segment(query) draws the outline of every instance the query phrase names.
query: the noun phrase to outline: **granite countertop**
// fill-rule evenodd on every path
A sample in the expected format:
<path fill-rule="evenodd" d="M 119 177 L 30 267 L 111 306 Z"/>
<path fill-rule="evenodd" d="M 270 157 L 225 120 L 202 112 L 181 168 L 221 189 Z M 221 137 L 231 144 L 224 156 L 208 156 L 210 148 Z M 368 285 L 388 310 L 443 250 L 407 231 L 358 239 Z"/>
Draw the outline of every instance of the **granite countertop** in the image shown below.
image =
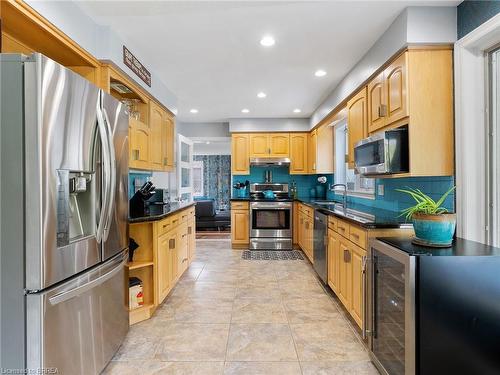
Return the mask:
<path fill-rule="evenodd" d="M 397 228 L 412 228 L 412 224 L 405 221 L 404 217 L 399 216 L 399 213 L 378 208 L 357 204 L 348 203 L 348 209 L 358 211 L 361 215 L 356 216 L 355 212 L 344 213 L 339 207 L 333 204 L 325 205 L 321 205 L 314 202 L 322 199 L 310 198 L 304 198 L 300 197 L 293 200 L 302 203 L 319 210 L 326 214 L 335 216 L 354 223 L 368 229 Z M 240 198 L 235 196 L 231 201 L 251 201 L 249 197 Z"/>
<path fill-rule="evenodd" d="M 412 244 L 410 237 L 384 237 L 377 239 L 387 244 L 397 248 L 413 256 L 500 256 L 500 248 L 498 248 L 473 241 L 468 240 L 461 238 L 455 238 L 451 247 L 445 248 L 438 248 Z"/>
<path fill-rule="evenodd" d="M 164 218 L 170 215 L 196 204 L 196 202 L 180 203 L 175 202 L 165 205 L 152 205 L 148 206 L 148 210 L 143 216 L 137 217 L 129 217 L 129 223 L 133 223 L 153 221 L 159 220 Z"/>

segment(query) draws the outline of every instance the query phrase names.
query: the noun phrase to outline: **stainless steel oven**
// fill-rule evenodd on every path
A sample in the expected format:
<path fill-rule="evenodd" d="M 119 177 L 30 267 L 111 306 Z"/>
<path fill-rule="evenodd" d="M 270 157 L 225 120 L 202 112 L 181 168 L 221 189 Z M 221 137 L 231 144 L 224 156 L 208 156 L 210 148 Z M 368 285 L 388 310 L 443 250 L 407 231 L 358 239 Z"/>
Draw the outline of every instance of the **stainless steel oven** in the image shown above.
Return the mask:
<path fill-rule="evenodd" d="M 355 169 L 359 174 L 367 176 L 373 175 L 402 173 L 410 171 L 409 170 L 408 125 L 393 129 L 379 132 L 356 143 L 354 149 Z"/>
<path fill-rule="evenodd" d="M 366 330 L 370 351 L 370 357 L 381 373 L 389 375 L 402 375 L 415 374 L 416 353 L 415 310 L 415 257 L 377 240 L 371 240 L 368 252 L 368 268 L 366 305 L 368 316 Z"/>
<path fill-rule="evenodd" d="M 250 249 L 292 249 L 292 242 L 293 202 L 273 201 L 256 201 L 250 203 Z"/>

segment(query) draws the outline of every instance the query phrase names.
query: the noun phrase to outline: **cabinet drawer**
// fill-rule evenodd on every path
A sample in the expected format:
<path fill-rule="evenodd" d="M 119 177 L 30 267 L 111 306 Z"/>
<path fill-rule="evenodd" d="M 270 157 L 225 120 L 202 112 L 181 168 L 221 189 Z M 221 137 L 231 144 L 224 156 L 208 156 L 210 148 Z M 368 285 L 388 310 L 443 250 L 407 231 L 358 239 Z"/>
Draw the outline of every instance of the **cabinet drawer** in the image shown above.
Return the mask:
<path fill-rule="evenodd" d="M 173 228 L 177 227 L 180 223 L 180 214 L 176 214 L 171 216 L 171 224 L 172 222 L 171 228 Z"/>
<path fill-rule="evenodd" d="M 329 229 L 336 231 L 337 229 L 337 218 L 336 218 L 333 216 L 329 216 L 328 219 L 328 225 Z"/>
<path fill-rule="evenodd" d="M 349 239 L 349 224 L 346 222 L 339 219 L 337 219 L 337 226 L 336 231 L 343 236 L 348 239 Z"/>
<path fill-rule="evenodd" d="M 193 218 L 191 217 L 195 216 L 195 207 L 190 207 L 188 210 L 188 211 L 189 218 Z"/>
<path fill-rule="evenodd" d="M 248 210 L 249 208 L 249 202 L 241 201 L 242 202 L 234 201 L 232 202 L 231 203 L 231 208 L 234 209 L 241 209 Z"/>
<path fill-rule="evenodd" d="M 303 207 L 302 212 L 306 215 L 310 217 L 312 217 L 314 212 L 314 209 L 306 205 L 303 205 Z"/>
<path fill-rule="evenodd" d="M 180 218 L 180 223 L 184 223 L 188 221 L 189 217 L 189 210 L 187 209 L 183 211 L 182 210 L 179 214 Z"/>
<path fill-rule="evenodd" d="M 366 236 L 366 231 L 361 228 L 351 225 L 349 229 L 349 237 L 350 241 L 351 241 L 363 249 L 366 249 L 366 241 L 367 243 Z"/>
<path fill-rule="evenodd" d="M 165 234 L 173 228 L 171 220 L 171 217 L 166 217 L 168 218 L 163 219 L 157 223 L 158 227 L 158 236 L 163 236 L 161 235 Z"/>

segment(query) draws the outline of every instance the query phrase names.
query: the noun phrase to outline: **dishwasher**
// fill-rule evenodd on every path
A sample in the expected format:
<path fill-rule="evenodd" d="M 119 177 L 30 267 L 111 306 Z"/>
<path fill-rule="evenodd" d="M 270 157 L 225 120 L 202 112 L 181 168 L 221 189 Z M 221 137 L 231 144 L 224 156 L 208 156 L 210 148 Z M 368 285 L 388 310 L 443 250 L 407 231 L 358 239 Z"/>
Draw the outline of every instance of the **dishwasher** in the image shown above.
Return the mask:
<path fill-rule="evenodd" d="M 313 265 L 316 272 L 321 279 L 325 284 L 327 283 L 328 271 L 327 251 L 328 241 L 328 215 L 325 214 L 315 209 L 314 216 L 313 245 Z"/>

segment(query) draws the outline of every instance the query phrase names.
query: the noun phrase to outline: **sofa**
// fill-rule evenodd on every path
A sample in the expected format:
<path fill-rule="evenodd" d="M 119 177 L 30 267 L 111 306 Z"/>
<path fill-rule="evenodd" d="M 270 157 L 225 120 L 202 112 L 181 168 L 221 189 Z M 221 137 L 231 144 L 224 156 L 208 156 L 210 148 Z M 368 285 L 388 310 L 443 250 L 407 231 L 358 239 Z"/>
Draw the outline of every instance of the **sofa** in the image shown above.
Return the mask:
<path fill-rule="evenodd" d="M 225 229 L 230 227 L 230 212 L 228 211 L 216 212 L 215 203 L 215 199 L 204 199 L 200 200 L 196 200 L 195 212 L 196 220 L 196 230 L 205 229 L 212 229 L 216 230 Z"/>

